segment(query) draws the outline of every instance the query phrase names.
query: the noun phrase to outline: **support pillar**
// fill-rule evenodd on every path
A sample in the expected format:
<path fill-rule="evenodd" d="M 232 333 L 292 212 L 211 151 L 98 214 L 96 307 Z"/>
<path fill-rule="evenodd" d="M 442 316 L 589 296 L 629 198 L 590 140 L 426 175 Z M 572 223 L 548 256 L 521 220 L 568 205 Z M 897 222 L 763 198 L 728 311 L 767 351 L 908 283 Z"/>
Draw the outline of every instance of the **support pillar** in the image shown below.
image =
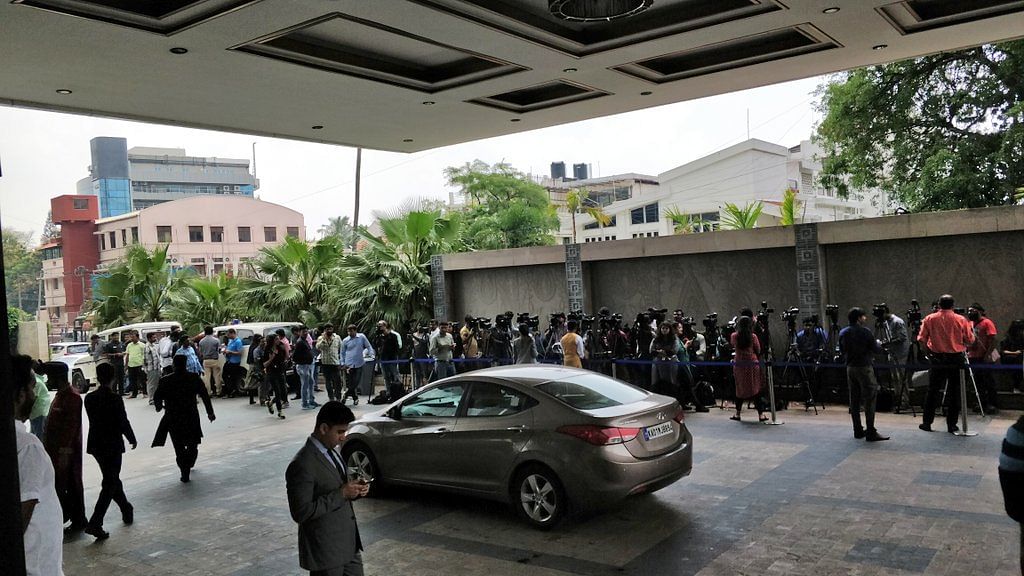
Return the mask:
<path fill-rule="evenodd" d="M 802 313 L 822 315 L 823 278 L 822 257 L 818 239 L 817 223 L 794 225 L 798 299 L 798 305 Z"/>
<path fill-rule="evenodd" d="M 578 244 L 567 244 L 565 247 L 565 257 L 566 277 L 568 301 L 568 312 L 584 310 L 584 290 L 583 273 L 581 257 L 581 246 Z"/>
<path fill-rule="evenodd" d="M 435 319 L 440 320 L 450 320 L 448 317 L 448 304 L 443 261 L 443 255 L 433 255 L 430 262 L 432 287 L 433 305 L 433 314 Z"/>

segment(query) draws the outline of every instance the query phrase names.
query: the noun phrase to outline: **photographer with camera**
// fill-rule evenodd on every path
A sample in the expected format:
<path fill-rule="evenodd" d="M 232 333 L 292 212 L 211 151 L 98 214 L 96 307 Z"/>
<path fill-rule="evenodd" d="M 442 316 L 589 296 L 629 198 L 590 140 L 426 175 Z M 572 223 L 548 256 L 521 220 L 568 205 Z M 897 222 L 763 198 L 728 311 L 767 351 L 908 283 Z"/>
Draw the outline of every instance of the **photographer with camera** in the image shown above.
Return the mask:
<path fill-rule="evenodd" d="M 930 432 L 937 408 L 947 387 L 948 410 L 946 414 L 947 430 L 951 434 L 960 431 L 957 422 L 961 408 L 959 389 L 961 371 L 965 366 L 965 353 L 968 347 L 975 339 L 972 327 L 968 320 L 954 311 L 954 298 L 948 294 L 943 294 L 938 301 L 939 310 L 924 318 L 917 340 L 925 347 L 930 356 L 929 385 L 924 408 L 923 422 L 918 426 L 922 430 Z"/>
<path fill-rule="evenodd" d="M 995 324 L 988 318 L 982 305 L 976 302 L 968 308 L 967 315 L 973 326 L 975 341 L 968 349 L 969 364 L 973 367 L 981 367 L 973 372 L 983 410 L 987 414 L 994 414 L 998 413 L 996 386 L 990 366 L 999 358 L 996 350 L 996 338 L 997 332 Z"/>
<path fill-rule="evenodd" d="M 582 359 L 585 358 L 585 349 L 583 339 L 577 332 L 579 327 L 576 320 L 569 320 L 567 324 L 567 332 L 560 340 L 563 356 L 563 365 L 579 368 L 582 368 Z"/>
<path fill-rule="evenodd" d="M 886 441 L 889 437 L 881 436 L 875 428 L 875 411 L 878 388 L 874 373 L 873 355 L 882 351 L 881 344 L 864 325 L 867 321 L 867 315 L 861 308 L 855 307 L 848 312 L 849 326 L 843 329 L 839 335 L 840 348 L 846 359 L 849 391 L 849 409 L 853 425 L 854 438 L 859 439 L 863 438 L 869 442 Z M 866 428 L 862 425 L 860 412 L 863 403 Z"/>
<path fill-rule="evenodd" d="M 684 317 L 682 322 L 673 322 L 672 327 L 678 342 L 676 362 L 680 363 L 677 367 L 678 389 L 677 398 L 685 410 L 687 403 L 692 403 L 697 412 L 708 412 L 708 409 L 695 393 L 695 384 L 696 384 L 694 367 L 689 365 L 691 360 L 686 344 L 686 322 L 692 323 L 692 319 Z"/>
<path fill-rule="evenodd" d="M 401 344 L 397 333 L 391 330 L 389 322 L 382 320 L 377 323 L 377 329 L 375 341 L 375 348 L 378 353 L 377 359 L 384 377 L 388 398 L 392 401 L 396 400 L 404 395 L 404 387 L 401 382 L 398 363 Z"/>
<path fill-rule="evenodd" d="M 430 332 L 429 327 L 419 322 L 414 331 L 410 336 L 412 344 L 413 374 L 413 388 L 417 389 L 428 382 L 430 371 L 429 365 L 422 361 L 429 358 L 429 346 Z"/>
<path fill-rule="evenodd" d="M 547 361 L 562 361 L 555 349 L 556 344 L 560 343 L 562 337 L 566 335 L 566 315 L 560 311 L 549 315 L 549 324 L 544 333 L 542 340 L 543 355 Z"/>

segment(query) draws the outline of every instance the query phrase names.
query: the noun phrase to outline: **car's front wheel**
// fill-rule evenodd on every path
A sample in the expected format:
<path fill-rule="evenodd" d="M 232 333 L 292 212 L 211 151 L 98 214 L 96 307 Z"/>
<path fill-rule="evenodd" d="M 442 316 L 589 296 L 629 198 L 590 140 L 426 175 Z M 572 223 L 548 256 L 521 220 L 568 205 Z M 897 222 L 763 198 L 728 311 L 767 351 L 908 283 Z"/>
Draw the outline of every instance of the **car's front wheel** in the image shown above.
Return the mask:
<path fill-rule="evenodd" d="M 83 373 L 79 370 L 74 370 L 72 377 L 72 383 L 75 389 L 81 394 L 86 394 L 88 390 L 88 381 L 84 377 Z"/>
<path fill-rule="evenodd" d="M 369 497 L 379 494 L 379 469 L 374 455 L 366 445 L 359 442 L 345 445 L 342 451 L 349 480 L 367 480 L 371 481 Z"/>
<path fill-rule="evenodd" d="M 546 530 L 555 525 L 564 516 L 567 505 L 565 493 L 561 483 L 557 476 L 547 467 L 539 465 L 529 465 L 520 470 L 516 477 L 512 489 L 512 496 L 518 515 L 537 528 Z"/>

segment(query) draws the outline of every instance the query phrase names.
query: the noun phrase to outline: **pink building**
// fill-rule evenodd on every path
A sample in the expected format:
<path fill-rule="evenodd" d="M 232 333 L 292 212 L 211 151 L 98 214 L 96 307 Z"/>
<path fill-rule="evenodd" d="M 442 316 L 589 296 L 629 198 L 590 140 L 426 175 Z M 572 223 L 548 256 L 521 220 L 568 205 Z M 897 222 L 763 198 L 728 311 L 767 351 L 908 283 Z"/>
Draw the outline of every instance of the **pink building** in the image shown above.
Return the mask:
<path fill-rule="evenodd" d="M 283 206 L 238 195 L 209 195 L 191 197 L 164 203 L 124 215 L 97 220 L 95 233 L 99 251 L 99 269 L 106 268 L 123 256 L 127 245 L 138 243 L 149 249 L 160 245 L 169 244 L 168 257 L 175 268 L 193 267 L 200 275 L 211 276 L 222 271 L 236 273 L 242 272 L 244 262 L 258 253 L 261 248 L 281 244 L 287 235 L 305 240 L 304 218 L 301 213 Z"/>

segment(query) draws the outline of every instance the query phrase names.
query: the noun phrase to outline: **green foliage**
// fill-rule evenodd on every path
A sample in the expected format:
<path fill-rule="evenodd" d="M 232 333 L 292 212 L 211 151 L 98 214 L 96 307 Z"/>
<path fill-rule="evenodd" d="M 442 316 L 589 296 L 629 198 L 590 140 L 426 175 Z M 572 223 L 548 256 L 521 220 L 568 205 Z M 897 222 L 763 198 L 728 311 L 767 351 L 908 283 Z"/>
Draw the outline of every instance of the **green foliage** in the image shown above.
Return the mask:
<path fill-rule="evenodd" d="M 186 280 L 177 292 L 173 292 L 169 313 L 171 317 L 181 323 L 187 333 L 196 333 L 207 325 L 216 326 L 225 324 L 231 319 L 245 316 L 245 301 L 242 297 L 237 278 L 222 273 L 210 279 L 197 277 Z"/>
<path fill-rule="evenodd" d="M 780 208 L 781 216 L 780 224 L 783 226 L 791 226 L 797 223 L 799 212 L 802 204 L 797 199 L 797 191 L 789 187 L 784 193 L 783 200 Z"/>
<path fill-rule="evenodd" d="M 331 285 L 331 298 L 337 307 L 341 323 L 354 323 L 367 330 L 377 320 L 383 319 L 397 326 L 411 318 L 426 319 L 432 316 L 432 287 L 430 275 L 430 260 L 433 255 L 450 252 L 460 246 L 461 221 L 458 215 L 442 216 L 440 211 L 412 211 L 403 215 L 377 219 L 383 234 L 376 236 L 364 230 L 359 233 L 367 244 L 365 249 L 343 256 L 340 265 L 340 273 Z"/>
<path fill-rule="evenodd" d="M 825 151 L 821 183 L 845 197 L 851 189 L 879 187 L 914 211 L 968 208 L 1011 203 L 1015 190 L 1024 183 L 1024 41 L 1020 40 L 935 55 L 842 73 L 819 90 L 819 108 L 824 115 L 815 137 Z"/>
<path fill-rule="evenodd" d="M 351 246 L 357 235 L 356 231 L 352 225 L 348 216 L 329 218 L 328 224 L 323 225 L 319 230 L 320 234 L 324 237 L 332 236 L 338 239 L 342 246 Z"/>
<path fill-rule="evenodd" d="M 673 223 L 673 230 L 674 234 L 688 234 L 704 232 L 713 230 L 713 223 L 705 220 L 699 215 L 689 214 L 674 206 L 664 209 L 663 216 Z"/>
<path fill-rule="evenodd" d="M 550 203 L 547 191 L 507 164 L 499 163 L 490 166 L 478 160 L 460 167 L 450 167 L 444 171 L 449 184 L 460 186 L 468 201 L 468 205 L 464 212 L 464 226 L 462 236 L 466 249 L 500 249 L 554 244 L 554 238 L 552 234 L 558 228 L 558 219 L 554 208 Z"/>
<path fill-rule="evenodd" d="M 336 237 L 328 236 L 312 245 L 298 238 L 288 237 L 279 246 L 261 248 L 259 256 L 248 261 L 252 276 L 241 281 L 242 294 L 254 315 L 263 321 L 300 321 L 313 325 L 332 314 L 326 299 L 329 284 L 335 282 L 334 275 L 344 247 Z"/>
<path fill-rule="evenodd" d="M 732 203 L 726 203 L 722 209 L 722 213 L 721 228 L 734 230 L 745 229 L 752 229 L 757 227 L 757 222 L 763 210 L 763 205 L 761 201 L 751 203 L 747 203 L 742 208 Z"/>
<path fill-rule="evenodd" d="M 128 247 L 122 259 L 110 266 L 105 274 L 97 276 L 92 307 L 97 325 L 104 328 L 135 322 L 158 321 L 166 319 L 173 294 L 181 289 L 194 273 L 187 270 L 173 270 L 167 259 L 168 245 L 155 247 L 151 252 L 136 243 Z"/>
<path fill-rule="evenodd" d="M 7 306 L 7 322 L 9 332 L 13 340 L 22 320 L 26 318 L 27 314 L 22 310 L 14 306 Z"/>
<path fill-rule="evenodd" d="M 39 277 L 41 273 L 42 262 L 41 255 L 30 246 L 31 240 L 31 233 L 5 229 L 2 232 L 4 271 L 4 277 L 8 304 L 16 306 L 30 313 L 37 309 L 38 303 Z"/>
<path fill-rule="evenodd" d="M 570 190 L 566 195 L 566 210 L 571 214 L 572 238 L 573 243 L 577 243 L 576 213 L 584 213 L 590 216 L 603 227 L 611 222 L 611 217 L 599 206 L 594 203 L 590 198 L 589 190 L 582 188 Z"/>

